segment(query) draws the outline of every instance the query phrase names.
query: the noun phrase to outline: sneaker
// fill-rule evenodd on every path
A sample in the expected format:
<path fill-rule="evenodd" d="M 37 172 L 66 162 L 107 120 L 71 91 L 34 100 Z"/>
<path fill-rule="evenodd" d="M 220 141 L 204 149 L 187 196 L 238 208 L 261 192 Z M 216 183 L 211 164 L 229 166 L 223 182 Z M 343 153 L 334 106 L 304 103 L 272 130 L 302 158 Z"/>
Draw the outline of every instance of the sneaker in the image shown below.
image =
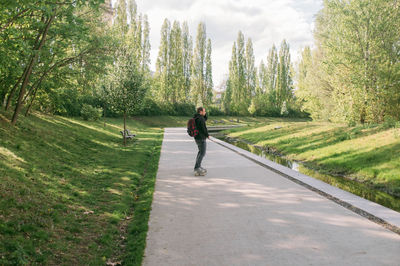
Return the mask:
<path fill-rule="evenodd" d="M 203 176 L 207 173 L 205 172 L 200 169 L 196 169 L 195 171 L 194 169 L 194 175 L 197 176 Z"/>
<path fill-rule="evenodd" d="M 200 170 L 207 173 L 207 169 L 203 168 L 204 167 L 199 167 Z"/>

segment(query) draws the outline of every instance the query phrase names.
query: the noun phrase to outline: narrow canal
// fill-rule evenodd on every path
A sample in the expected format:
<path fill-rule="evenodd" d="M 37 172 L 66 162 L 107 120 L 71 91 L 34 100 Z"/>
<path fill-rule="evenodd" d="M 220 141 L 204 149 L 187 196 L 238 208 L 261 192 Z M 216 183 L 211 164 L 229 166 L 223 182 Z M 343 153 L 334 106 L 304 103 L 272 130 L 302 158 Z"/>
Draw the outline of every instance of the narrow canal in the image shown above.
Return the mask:
<path fill-rule="evenodd" d="M 317 170 L 310 168 L 300 162 L 289 160 L 274 152 L 264 148 L 247 143 L 242 140 L 230 137 L 218 131 L 214 130 L 211 135 L 221 140 L 253 153 L 304 174 L 320 180 L 324 182 L 349 192 L 397 211 L 400 212 L 400 199 L 382 191 L 372 188 L 367 185 L 350 179 L 343 176 L 336 176 L 318 172 Z"/>

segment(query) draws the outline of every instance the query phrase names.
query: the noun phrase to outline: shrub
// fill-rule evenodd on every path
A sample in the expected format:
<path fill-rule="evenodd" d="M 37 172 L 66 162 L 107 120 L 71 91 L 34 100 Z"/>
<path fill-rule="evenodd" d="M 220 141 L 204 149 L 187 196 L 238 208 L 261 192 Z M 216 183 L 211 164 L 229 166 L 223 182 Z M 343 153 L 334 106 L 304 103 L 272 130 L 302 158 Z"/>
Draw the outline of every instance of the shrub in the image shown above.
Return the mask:
<path fill-rule="evenodd" d="M 174 104 L 168 103 L 158 103 L 158 105 L 161 111 L 161 115 L 169 115 L 173 116 L 177 115 L 175 111 L 175 109 L 173 105 Z"/>
<path fill-rule="evenodd" d="M 221 110 L 221 109 L 216 106 L 208 106 L 207 108 L 206 106 L 207 113 L 214 116 L 221 116 L 227 114 Z"/>
<path fill-rule="evenodd" d="M 87 104 L 83 104 L 82 108 L 81 109 L 81 115 L 84 120 L 91 120 L 95 121 L 101 118 L 103 110 L 101 109 L 103 108 L 97 108 Z"/>
<path fill-rule="evenodd" d="M 195 105 L 190 103 L 176 103 L 173 105 L 174 109 L 176 115 L 189 116 L 193 115 L 195 113 L 196 109 Z"/>
<path fill-rule="evenodd" d="M 140 109 L 137 113 L 141 115 L 149 116 L 156 115 L 162 115 L 163 113 L 162 109 L 160 107 L 153 99 L 149 98 L 145 98 L 142 104 L 141 105 Z"/>
<path fill-rule="evenodd" d="M 51 101 L 53 104 L 52 108 L 54 113 L 57 114 L 65 116 L 79 116 L 82 104 L 81 105 L 80 99 L 80 95 L 77 89 L 76 89 L 65 88 L 61 89 L 57 92 L 50 92 Z"/>
<path fill-rule="evenodd" d="M 392 116 L 385 116 L 384 123 L 383 121 L 382 127 L 385 129 L 392 128 L 396 126 L 396 124 L 397 120 Z"/>
<path fill-rule="evenodd" d="M 350 127 L 355 127 L 357 125 L 355 121 L 353 120 L 349 120 L 351 121 L 347 121 L 347 126 Z"/>
<path fill-rule="evenodd" d="M 148 97 L 143 102 L 140 108 L 135 114 L 138 115 L 144 115 L 148 116 L 157 115 L 166 115 L 177 116 L 175 115 L 184 116 L 192 116 L 195 111 L 195 105 L 190 103 L 163 103 L 157 102 L 154 100 Z"/>

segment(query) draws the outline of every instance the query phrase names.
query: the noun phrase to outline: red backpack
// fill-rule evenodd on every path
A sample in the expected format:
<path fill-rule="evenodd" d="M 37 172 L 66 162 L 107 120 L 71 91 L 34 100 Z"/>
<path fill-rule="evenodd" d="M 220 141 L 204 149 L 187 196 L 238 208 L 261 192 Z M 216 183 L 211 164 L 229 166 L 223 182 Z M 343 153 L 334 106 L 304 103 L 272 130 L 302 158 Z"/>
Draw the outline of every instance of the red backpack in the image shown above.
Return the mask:
<path fill-rule="evenodd" d="M 196 125 L 195 118 L 191 118 L 191 120 L 190 118 L 187 124 L 187 132 L 189 135 L 189 136 L 193 137 L 197 136 L 199 132 L 196 128 Z"/>

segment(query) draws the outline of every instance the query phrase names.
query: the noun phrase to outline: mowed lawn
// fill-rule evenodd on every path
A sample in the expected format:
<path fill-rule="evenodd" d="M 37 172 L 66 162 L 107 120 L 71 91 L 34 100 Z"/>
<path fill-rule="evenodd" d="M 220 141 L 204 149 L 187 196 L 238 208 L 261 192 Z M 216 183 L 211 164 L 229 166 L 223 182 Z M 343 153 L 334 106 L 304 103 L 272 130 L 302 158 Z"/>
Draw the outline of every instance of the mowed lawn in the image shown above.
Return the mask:
<path fill-rule="evenodd" d="M 281 121 L 290 122 L 309 121 L 309 119 L 291 118 L 279 118 L 257 117 L 248 117 L 226 116 L 213 116 L 212 114 L 208 114 L 207 126 L 215 126 L 234 125 L 251 126 L 255 126 L 266 123 L 271 122 L 276 122 Z M 193 116 L 140 116 L 132 118 L 137 121 L 150 126 L 163 127 L 186 127 L 188 120 Z"/>
<path fill-rule="evenodd" d="M 272 119 L 271 121 L 250 126 L 226 131 L 230 136 L 241 138 L 261 146 L 272 147 L 290 159 L 302 161 L 307 165 L 323 172 L 348 175 L 352 178 L 370 185 L 396 196 L 400 196 L 400 127 L 388 128 L 383 125 L 374 125 L 349 127 L 345 125 L 326 122 L 296 121 L 289 121 Z"/>
<path fill-rule="evenodd" d="M 69 118 L 36 114 L 27 118 L 21 117 L 16 127 L 12 128 L 7 121 L 10 115 L 3 112 L 0 117 L 0 265 L 18 265 L 23 264 L 44 265 L 102 265 L 119 262 L 129 265 L 140 265 L 145 244 L 148 218 L 154 186 L 163 134 L 163 130 L 158 127 L 151 127 L 135 120 L 128 120 L 128 128 L 138 136 L 124 148 L 121 137 L 122 119 L 108 119 L 96 122 L 89 122 L 76 118 Z"/>

